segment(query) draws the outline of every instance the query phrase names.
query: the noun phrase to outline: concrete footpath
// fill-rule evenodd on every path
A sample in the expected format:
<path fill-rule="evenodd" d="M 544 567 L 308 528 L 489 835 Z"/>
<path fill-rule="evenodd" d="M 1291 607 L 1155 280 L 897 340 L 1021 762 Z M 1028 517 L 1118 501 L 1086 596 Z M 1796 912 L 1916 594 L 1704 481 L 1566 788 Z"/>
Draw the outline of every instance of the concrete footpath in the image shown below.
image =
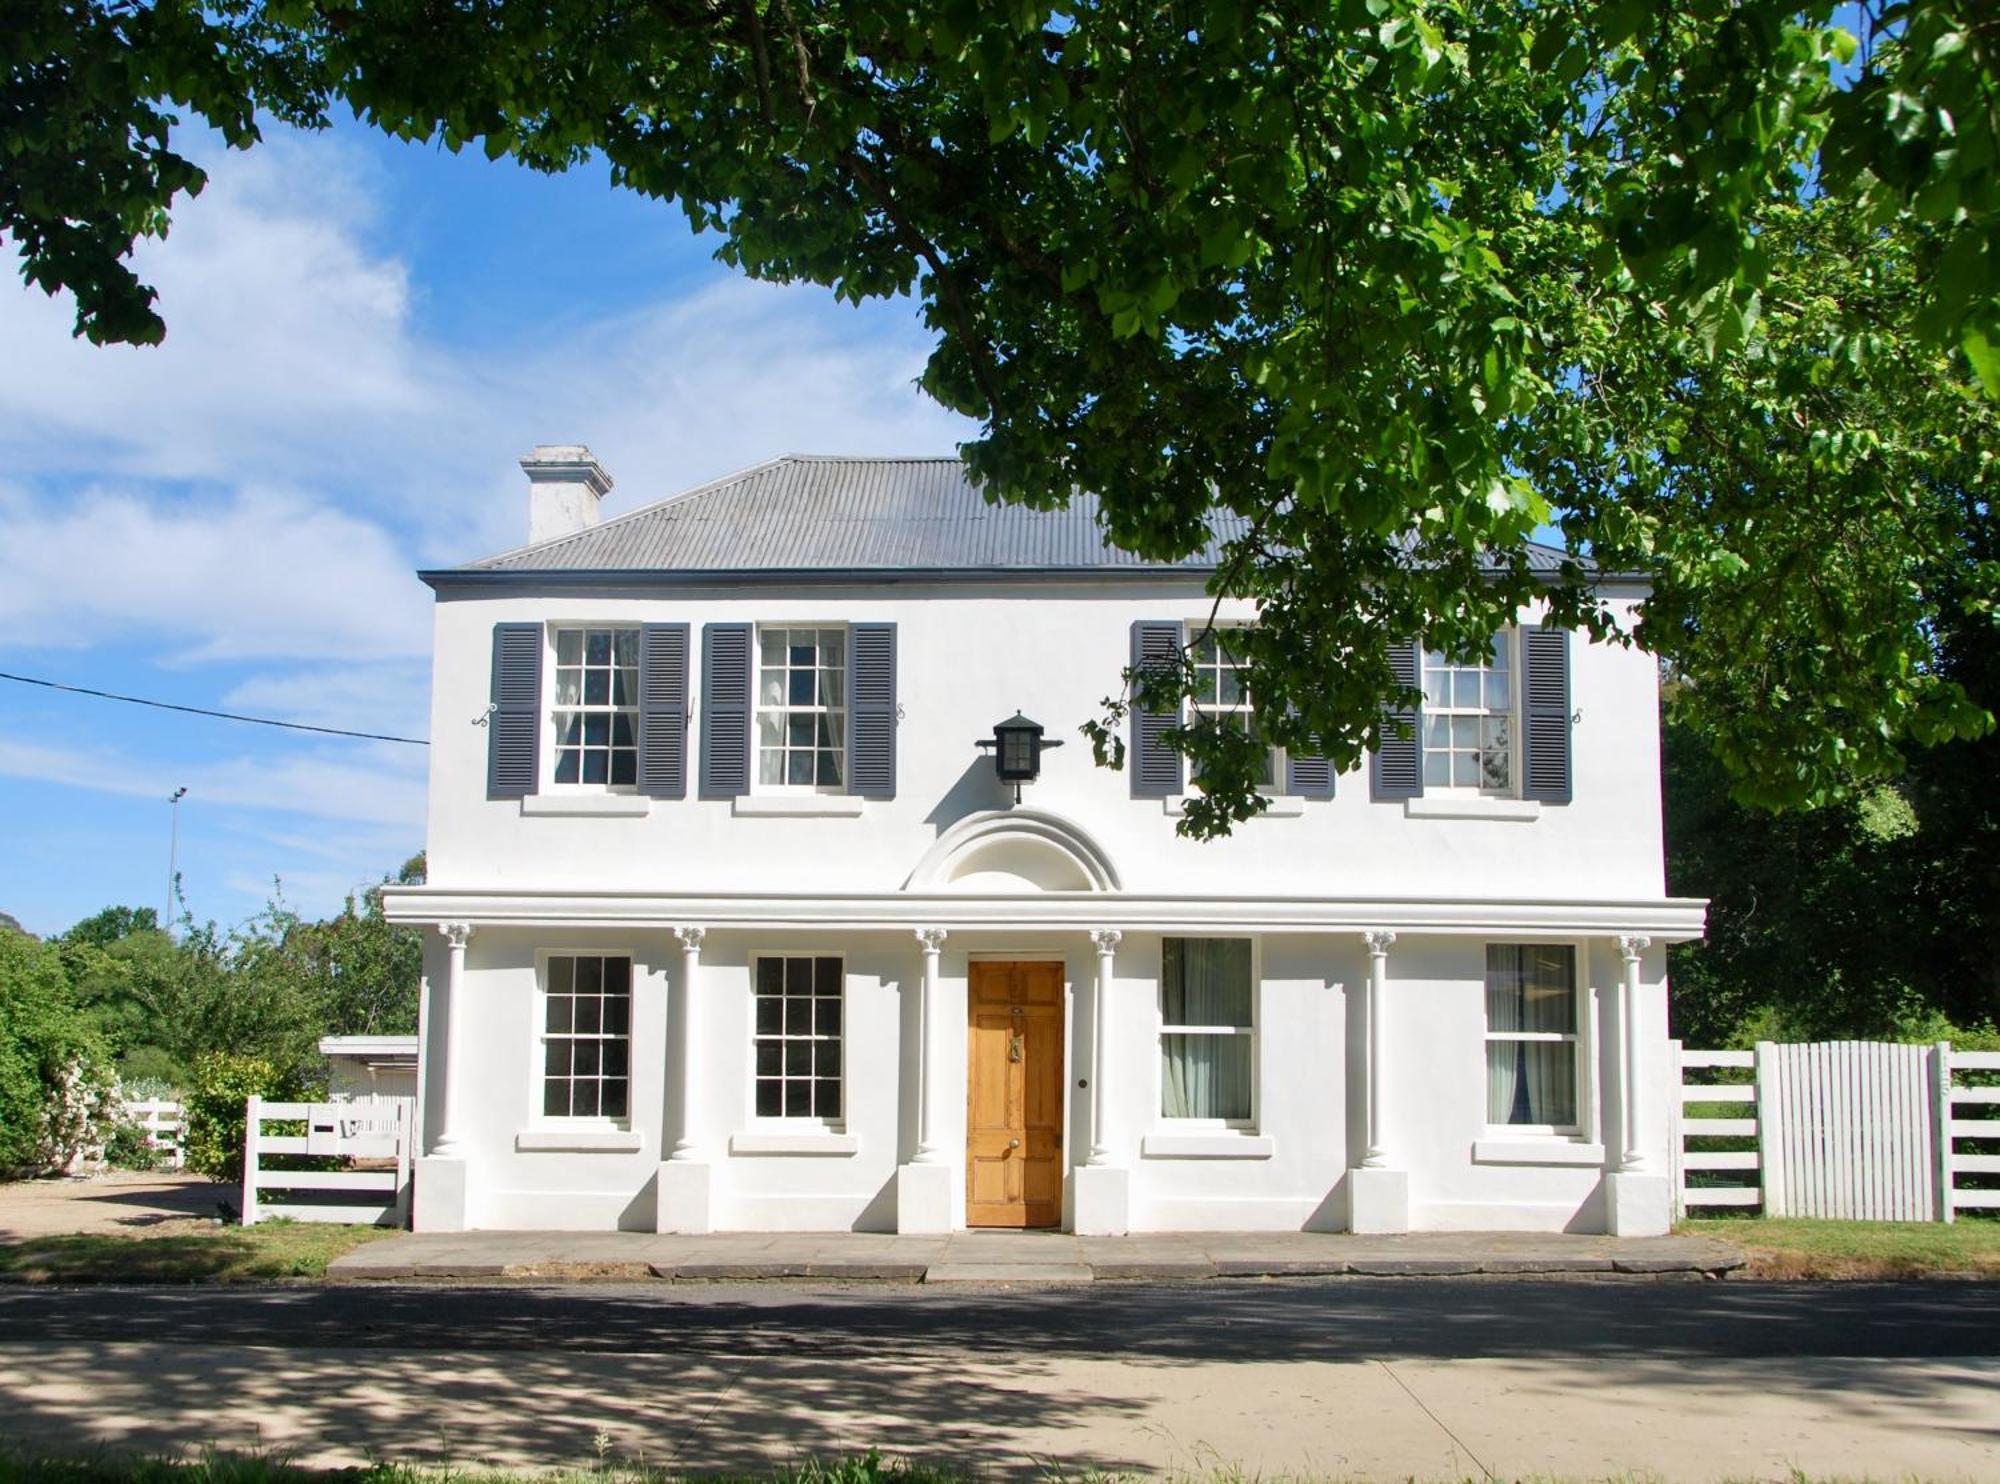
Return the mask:
<path fill-rule="evenodd" d="M 1053 1232 L 973 1232 L 931 1237 L 860 1233 L 731 1233 L 697 1237 L 625 1233 L 474 1232 L 409 1234 L 367 1244 L 336 1260 L 328 1271 L 333 1279 L 449 1280 L 598 1278 L 715 1281 L 778 1280 L 1065 1284 L 1109 1280 L 1174 1281 L 1286 1277 L 1551 1276 L 1719 1277 L 1742 1265 L 1743 1255 L 1729 1244 L 1695 1236 L 1635 1239 L 1527 1233 L 1426 1233 L 1371 1237 L 1340 1233 L 1177 1233 L 1088 1238 Z"/>
<path fill-rule="evenodd" d="M 605 1461 L 695 1472 L 756 1470 L 867 1451 L 938 1461 L 985 1476 L 1177 1474 L 1370 1480 L 1567 1478 L 1699 1481 L 1797 1478 L 1987 1480 L 2000 1476 L 2000 1446 L 1994 1436 L 2000 1360 L 1748 1359 L 1688 1366 L 1682 1357 L 1270 1360 L 1214 1362 L 889 1345 L 870 1355 L 813 1353 L 586 1353 L 522 1350 L 280 1349 L 223 1344 L 28 1341 L 0 1345 L 0 1429 L 29 1447 L 189 1455 L 205 1447 L 278 1450 L 311 1467 L 358 1467 L 377 1460 L 450 1466 L 584 1469 Z"/>

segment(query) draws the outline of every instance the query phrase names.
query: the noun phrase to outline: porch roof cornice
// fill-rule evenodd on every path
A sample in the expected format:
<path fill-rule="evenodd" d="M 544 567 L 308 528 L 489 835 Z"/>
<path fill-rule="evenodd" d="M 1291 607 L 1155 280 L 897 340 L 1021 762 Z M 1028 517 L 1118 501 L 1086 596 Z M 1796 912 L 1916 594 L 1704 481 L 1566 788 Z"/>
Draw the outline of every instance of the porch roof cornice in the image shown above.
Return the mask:
<path fill-rule="evenodd" d="M 385 888 L 384 913 L 393 922 L 417 924 L 457 921 L 490 926 L 565 927 L 602 925 L 668 928 L 693 922 L 712 929 L 831 926 L 882 931 L 927 927 L 1075 931 L 1109 927 L 1159 931 L 1228 929 L 1272 933 L 1360 932 L 1383 929 L 1414 934 L 1488 935 L 1498 933 L 1551 937 L 1642 935 L 1663 943 L 1701 938 L 1708 902 L 1697 898 L 1566 900 L 1542 899 L 1238 897 L 1082 892 L 998 895 L 946 892 L 734 894 L 424 886 Z"/>

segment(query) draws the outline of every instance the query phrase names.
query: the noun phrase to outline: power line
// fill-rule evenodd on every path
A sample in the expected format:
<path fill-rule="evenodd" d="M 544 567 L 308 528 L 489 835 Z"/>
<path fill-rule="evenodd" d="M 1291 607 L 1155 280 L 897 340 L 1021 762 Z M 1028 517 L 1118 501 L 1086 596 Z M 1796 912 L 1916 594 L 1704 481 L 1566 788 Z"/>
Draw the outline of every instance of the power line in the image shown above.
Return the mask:
<path fill-rule="evenodd" d="M 4 672 L 0 672 L 0 679 L 62 691 L 143 706 L 221 719 L 315 733 L 412 745 L 427 746 L 428 740 L 313 725 L 245 715 L 131 696 Z"/>

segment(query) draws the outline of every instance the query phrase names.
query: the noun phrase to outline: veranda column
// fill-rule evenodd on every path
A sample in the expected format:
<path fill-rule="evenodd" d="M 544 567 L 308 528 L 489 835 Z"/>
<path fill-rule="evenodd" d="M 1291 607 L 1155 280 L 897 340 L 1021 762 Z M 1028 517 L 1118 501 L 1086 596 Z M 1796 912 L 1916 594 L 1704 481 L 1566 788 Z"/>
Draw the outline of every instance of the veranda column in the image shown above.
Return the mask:
<path fill-rule="evenodd" d="M 1372 929 L 1362 934 L 1369 956 L 1368 983 L 1364 1005 L 1365 1033 L 1362 1062 L 1365 1085 L 1364 1114 L 1364 1152 L 1361 1164 L 1349 1171 L 1350 1228 L 1357 1233 L 1382 1233 L 1408 1231 L 1410 1224 L 1408 1172 L 1391 1167 L 1387 1135 L 1387 1093 L 1390 1085 L 1387 1000 L 1388 953 L 1397 935 L 1388 929 Z M 1356 1059 L 1350 1054 L 1347 1064 L 1352 1067 Z"/>
<path fill-rule="evenodd" d="M 916 1089 L 918 1124 L 917 1151 L 896 1173 L 898 1232 L 935 1235 L 953 1230 L 962 1207 L 956 1199 L 955 1164 L 941 1143 L 944 1120 L 937 1104 L 952 1082 L 945 1073 L 952 1056 L 941 984 L 940 958 L 947 931 L 939 926 L 912 930 L 923 957 L 919 982 Z"/>
<path fill-rule="evenodd" d="M 1115 1164 L 1112 1154 L 1113 1144 L 1107 1124 L 1113 1115 L 1107 1096 L 1107 1079 L 1109 1031 L 1109 1004 L 1116 948 L 1123 934 L 1117 929 L 1099 929 L 1090 934 L 1097 956 L 1097 968 L 1093 1001 L 1093 1068 L 1091 1093 L 1092 1143 L 1087 1162 L 1094 1167 Z"/>
<path fill-rule="evenodd" d="M 1093 1000 L 1093 1064 L 1091 1080 L 1092 1142 L 1087 1164 L 1075 1171 L 1074 1229 L 1080 1235 L 1117 1235 L 1129 1230 L 1130 1171 L 1120 1159 L 1120 1141 L 1117 1130 L 1121 1109 L 1114 1094 L 1119 1084 L 1113 1072 L 1122 1049 L 1117 1043 L 1112 1011 L 1115 980 L 1115 954 L 1123 933 L 1107 927 L 1090 932 L 1098 959 Z"/>
<path fill-rule="evenodd" d="M 946 1163 L 938 1138 L 939 1115 L 936 1105 L 941 1070 L 948 1054 L 943 1043 L 943 1012 L 940 1003 L 940 956 L 948 932 L 942 928 L 917 928 L 914 935 L 922 951 L 923 965 L 919 1005 L 919 1051 L 917 1075 L 919 1125 L 916 1163 L 934 1165 Z"/>
<path fill-rule="evenodd" d="M 448 946 L 448 960 L 445 984 L 445 1034 L 443 1076 L 444 1086 L 436 1137 L 431 1153 L 436 1157 L 453 1159 L 462 1157 L 462 1146 L 458 1137 L 458 1107 L 460 1099 L 460 1047 L 465 1029 L 463 1018 L 463 983 L 466 948 L 473 930 L 468 923 L 452 922 L 439 925 Z"/>
<path fill-rule="evenodd" d="M 665 1233 L 704 1234 L 714 1230 L 713 1170 L 703 1147 L 700 1108 L 695 1071 L 700 1062 L 700 954 L 706 928 L 694 924 L 674 928 L 682 950 L 677 1014 L 678 1034 L 671 1038 L 676 1055 L 674 1100 L 678 1115 L 675 1144 L 669 1159 L 659 1166 L 656 1190 L 656 1229 Z"/>
<path fill-rule="evenodd" d="M 1639 1133 L 1643 1097 L 1639 1031 L 1641 955 L 1651 944 L 1645 936 L 1621 936 L 1617 941 L 1623 964 L 1620 1005 L 1620 1131 L 1622 1152 L 1616 1168 L 1621 1173 L 1643 1172 L 1646 1167 L 1645 1151 Z"/>
<path fill-rule="evenodd" d="M 441 1065 L 433 1064 L 430 1073 L 443 1079 L 435 1140 L 431 1152 L 415 1161 L 411 1226 L 418 1231 L 461 1231 L 466 1229 L 468 1204 L 467 1164 L 460 1135 L 464 1090 L 461 1085 L 462 1043 L 466 1034 L 464 981 L 466 948 L 473 931 L 471 925 L 460 921 L 438 924 L 449 948 L 444 988 L 444 1023 Z"/>
<path fill-rule="evenodd" d="M 1606 1226 L 1613 1235 L 1660 1235 L 1670 1229 L 1672 1193 L 1666 1176 L 1654 1172 L 1642 1132 L 1646 1113 L 1644 1095 L 1648 1042 L 1643 1026 L 1642 956 L 1651 945 L 1648 936 L 1626 934 L 1616 939 L 1622 962 L 1619 1026 L 1619 1060 L 1620 1154 L 1605 1182 Z"/>

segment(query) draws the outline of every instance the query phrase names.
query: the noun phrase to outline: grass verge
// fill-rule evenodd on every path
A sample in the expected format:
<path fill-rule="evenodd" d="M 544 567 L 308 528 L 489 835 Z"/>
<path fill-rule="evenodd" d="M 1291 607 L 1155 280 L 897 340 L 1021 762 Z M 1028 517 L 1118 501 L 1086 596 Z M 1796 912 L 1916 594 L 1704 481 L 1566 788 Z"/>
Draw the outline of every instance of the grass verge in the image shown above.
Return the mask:
<path fill-rule="evenodd" d="M 330 1261 L 364 1243 L 392 1233 L 386 1229 L 275 1221 L 248 1228 L 219 1226 L 207 1231 L 151 1235 L 70 1235 L 30 1239 L 0 1247 L 0 1278 L 39 1283 L 122 1282 L 149 1283 L 262 1281 L 323 1276 Z M 5 1478 L 6 1463 L 0 1460 L 0 1480 Z"/>
<path fill-rule="evenodd" d="M 2000 1279 L 2000 1220 L 1961 1220 L 1955 1223 L 1895 1223 L 1744 1217 L 1709 1217 L 1686 1219 L 1675 1228 L 1679 1234 L 1718 1238 L 1742 1248 L 1748 1260 L 1741 1276 L 1770 1279 L 1876 1279 L 1942 1276 L 1964 1276 Z"/>

